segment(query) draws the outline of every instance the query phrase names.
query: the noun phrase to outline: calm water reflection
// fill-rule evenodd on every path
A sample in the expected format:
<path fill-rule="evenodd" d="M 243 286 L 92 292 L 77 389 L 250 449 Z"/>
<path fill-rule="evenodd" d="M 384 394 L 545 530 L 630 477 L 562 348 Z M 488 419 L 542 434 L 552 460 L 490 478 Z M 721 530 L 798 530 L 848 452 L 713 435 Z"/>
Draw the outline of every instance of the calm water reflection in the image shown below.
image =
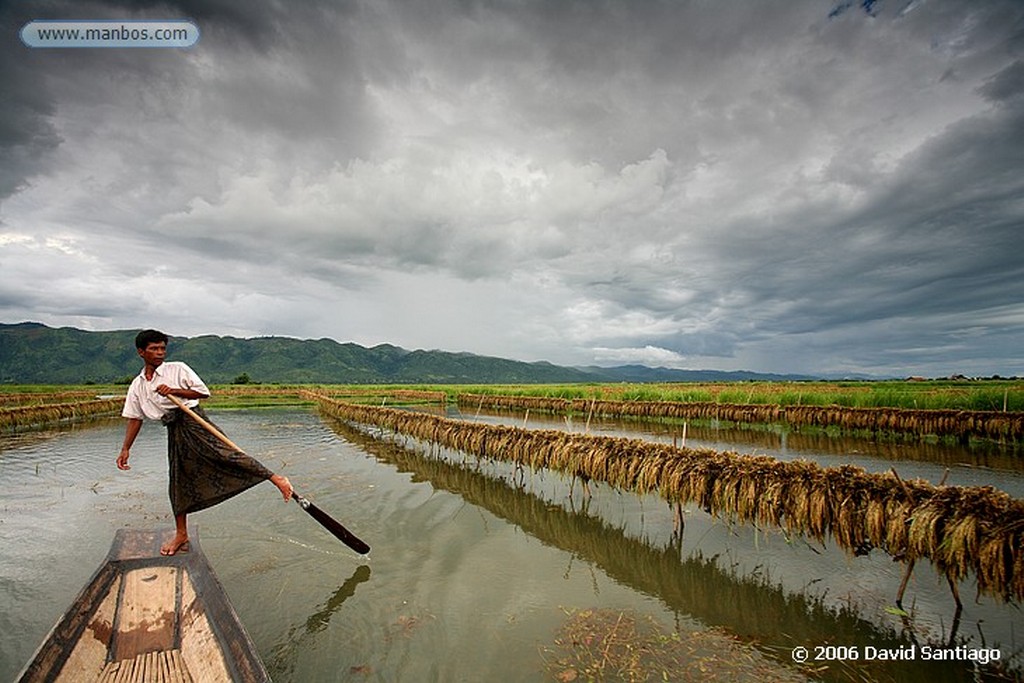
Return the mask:
<path fill-rule="evenodd" d="M 672 512 L 659 499 L 621 494 L 595 485 L 591 499 L 568 498 L 569 482 L 551 473 L 521 472 L 401 441 L 395 444 L 297 410 L 216 412 L 214 417 L 233 439 L 273 469 L 286 473 L 301 491 L 345 523 L 375 548 L 369 560 L 352 553 L 266 484 L 192 518 L 206 552 L 277 681 L 400 680 L 550 680 L 544 657 L 569 611 L 588 608 L 637 610 L 680 632 L 719 626 L 788 665 L 792 646 L 820 644 L 898 646 L 915 638 L 949 639 L 952 608 L 946 588 L 926 565 L 917 569 L 906 602 L 913 605 L 913 633 L 887 611 L 900 576 L 899 567 L 881 555 L 855 559 L 772 531 L 733 526 L 688 509 L 684 536 L 673 535 Z M 11 680 L 103 558 L 116 527 L 169 526 L 163 429 L 148 424 L 136 447 L 129 474 L 113 467 L 123 428 L 117 421 L 89 429 L 4 438 L 0 443 L 1 509 L 0 538 L 0 680 Z M 1020 650 L 1018 609 L 968 600 L 958 635 L 999 645 L 1005 659 Z M 969 666 L 858 663 L 824 671 L 821 677 L 838 680 L 969 680 Z M 634 425 L 590 425 L 591 430 L 634 430 Z M 523 416 L 474 416 L 480 419 L 522 421 Z M 896 465 L 901 473 L 914 462 L 903 459 Z M 924 464 L 941 474 L 946 465 Z M 705 438 L 690 429 L 688 439 Z"/>

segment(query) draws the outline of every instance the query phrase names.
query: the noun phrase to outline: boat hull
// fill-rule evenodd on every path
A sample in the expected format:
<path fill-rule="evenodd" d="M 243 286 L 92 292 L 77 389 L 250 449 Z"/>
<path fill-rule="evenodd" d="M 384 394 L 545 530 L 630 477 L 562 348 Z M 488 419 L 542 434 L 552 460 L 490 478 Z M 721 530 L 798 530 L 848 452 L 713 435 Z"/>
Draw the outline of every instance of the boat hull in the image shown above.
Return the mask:
<path fill-rule="evenodd" d="M 263 682 L 270 679 L 252 641 L 245 630 L 195 538 L 190 540 L 190 550 L 169 557 L 160 555 L 159 548 L 173 532 L 122 529 L 117 532 L 108 556 L 45 640 L 20 677 L 21 682 L 66 681 L 206 681 Z"/>

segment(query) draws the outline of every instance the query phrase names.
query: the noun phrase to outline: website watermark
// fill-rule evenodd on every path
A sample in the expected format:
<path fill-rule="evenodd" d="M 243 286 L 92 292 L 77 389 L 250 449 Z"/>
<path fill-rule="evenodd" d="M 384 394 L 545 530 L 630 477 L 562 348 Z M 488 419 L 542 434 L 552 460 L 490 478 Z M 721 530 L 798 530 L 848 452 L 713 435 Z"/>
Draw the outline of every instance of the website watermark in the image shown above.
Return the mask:
<path fill-rule="evenodd" d="M 177 20 L 34 20 L 27 23 L 20 31 L 20 37 L 25 45 L 32 48 L 186 48 L 194 46 L 200 38 L 199 27 L 192 20 Z"/>

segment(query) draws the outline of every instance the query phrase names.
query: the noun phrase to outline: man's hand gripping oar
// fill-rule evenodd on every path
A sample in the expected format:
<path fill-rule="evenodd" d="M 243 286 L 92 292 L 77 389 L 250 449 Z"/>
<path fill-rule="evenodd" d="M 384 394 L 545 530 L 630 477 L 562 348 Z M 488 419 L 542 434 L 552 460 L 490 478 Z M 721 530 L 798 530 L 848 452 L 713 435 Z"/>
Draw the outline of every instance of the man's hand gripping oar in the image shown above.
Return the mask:
<path fill-rule="evenodd" d="M 300 506 L 306 512 L 323 527 L 348 546 L 360 554 L 368 554 L 371 547 L 353 534 L 340 523 L 307 499 L 292 490 L 291 496 Z M 244 453 L 244 451 L 209 422 L 186 405 L 176 396 L 169 394 L 165 397 L 169 399 L 179 408 L 220 441 L 233 450 Z"/>

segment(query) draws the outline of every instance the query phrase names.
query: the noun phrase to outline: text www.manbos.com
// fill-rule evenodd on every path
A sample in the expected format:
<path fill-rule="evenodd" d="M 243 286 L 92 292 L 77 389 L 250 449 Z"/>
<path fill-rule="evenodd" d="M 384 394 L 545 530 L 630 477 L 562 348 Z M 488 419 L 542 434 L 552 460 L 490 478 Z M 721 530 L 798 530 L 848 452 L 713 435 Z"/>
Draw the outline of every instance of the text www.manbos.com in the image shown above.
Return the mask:
<path fill-rule="evenodd" d="M 29 47 L 54 48 L 93 47 L 191 47 L 199 40 L 199 28 L 189 20 L 148 21 L 83 21 L 37 20 L 28 23 L 21 30 L 22 41 Z"/>

